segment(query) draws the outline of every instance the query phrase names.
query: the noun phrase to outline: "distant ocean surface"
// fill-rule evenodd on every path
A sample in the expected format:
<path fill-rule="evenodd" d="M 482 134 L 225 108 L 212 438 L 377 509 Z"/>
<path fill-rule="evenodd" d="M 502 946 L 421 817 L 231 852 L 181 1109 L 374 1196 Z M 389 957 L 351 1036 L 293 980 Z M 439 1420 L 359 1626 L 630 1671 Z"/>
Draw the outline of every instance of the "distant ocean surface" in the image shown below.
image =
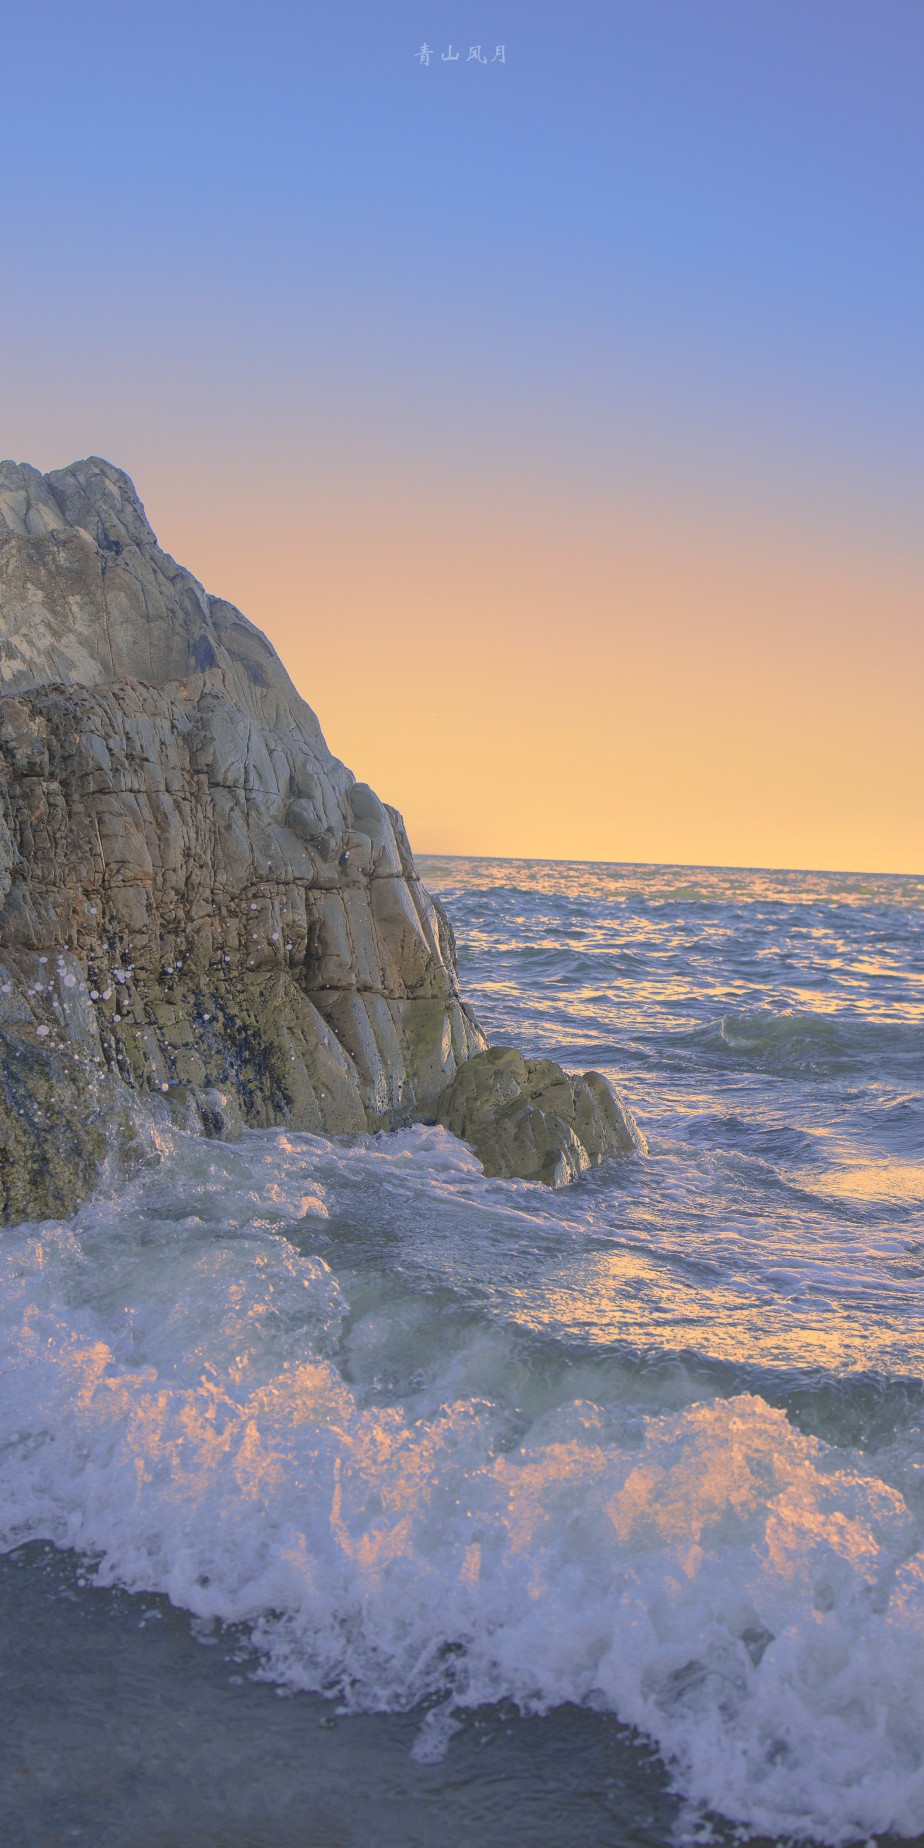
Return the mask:
<path fill-rule="evenodd" d="M 455 924 L 463 989 L 492 1040 L 607 1074 L 633 1113 L 640 1148 L 562 1191 L 485 1179 L 470 1152 L 434 1127 L 337 1143 L 284 1131 L 251 1132 L 227 1145 L 160 1131 L 150 1162 L 129 1188 L 104 1190 L 71 1221 L 1 1231 L 0 1559 L 0 1838 L 6 1847 L 64 1842 L 245 1848 L 511 1848 L 669 1848 L 683 1843 L 924 1841 L 924 878 L 427 858 L 419 867 Z"/>

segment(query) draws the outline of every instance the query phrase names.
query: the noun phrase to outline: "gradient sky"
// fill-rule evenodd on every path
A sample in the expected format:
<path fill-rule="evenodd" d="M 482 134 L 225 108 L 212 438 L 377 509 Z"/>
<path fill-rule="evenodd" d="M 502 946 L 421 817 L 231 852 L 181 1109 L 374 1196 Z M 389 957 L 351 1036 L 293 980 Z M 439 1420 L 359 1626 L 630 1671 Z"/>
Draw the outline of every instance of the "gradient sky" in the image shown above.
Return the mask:
<path fill-rule="evenodd" d="M 0 89 L 5 148 L 0 452 L 47 469 L 98 452 L 132 473 L 162 544 L 264 628 L 320 717 L 332 749 L 403 811 L 418 850 L 697 863 L 924 871 L 924 6 L 916 0 L 329 0 L 324 4 L 32 0 L 4 13 Z M 506 46 L 506 63 L 468 61 L 473 44 Z"/>

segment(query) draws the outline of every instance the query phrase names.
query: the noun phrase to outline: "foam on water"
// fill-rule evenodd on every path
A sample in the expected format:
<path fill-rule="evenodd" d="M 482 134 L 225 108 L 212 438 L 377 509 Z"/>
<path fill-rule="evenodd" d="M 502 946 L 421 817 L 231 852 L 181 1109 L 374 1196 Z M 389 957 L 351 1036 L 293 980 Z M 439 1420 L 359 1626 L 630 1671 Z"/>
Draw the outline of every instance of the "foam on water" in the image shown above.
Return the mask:
<path fill-rule="evenodd" d="M 221 1149 L 176 1136 L 163 1161 L 116 1201 L 93 1203 L 72 1222 L 3 1232 L 0 1545 L 42 1537 L 86 1555 L 99 1582 L 163 1592 L 198 1619 L 247 1623 L 269 1675 L 285 1688 L 322 1690 L 350 1709 L 422 1709 L 417 1751 L 424 1760 L 445 1749 L 457 1710 L 508 1698 L 535 1712 L 572 1700 L 608 1710 L 654 1739 L 690 1799 L 764 1832 L 842 1844 L 875 1832 L 924 1830 L 924 1512 L 914 1486 L 920 1435 L 906 1425 L 887 1454 L 863 1456 L 806 1435 L 756 1391 L 663 1385 L 637 1369 L 594 1374 L 562 1324 L 543 1332 L 518 1311 L 531 1271 L 592 1207 L 593 1189 L 558 1204 L 540 1189 L 484 1182 L 471 1155 L 437 1130 L 335 1146 L 318 1138 L 262 1133 Z M 468 1287 L 442 1261 L 438 1221 L 448 1211 L 490 1250 L 498 1226 L 521 1260 L 506 1275 L 507 1316 L 488 1298 L 476 1261 Z"/>
<path fill-rule="evenodd" d="M 154 1131 L 156 1161 L 115 1198 L 98 1197 L 67 1224 L 0 1231 L 0 1546 L 42 1536 L 83 1556 L 101 1583 L 166 1592 L 197 1624 L 243 1623 L 280 1688 L 322 1690 L 348 1709 L 415 1711 L 419 1759 L 445 1752 L 463 1709 L 509 1699 L 534 1712 L 576 1701 L 617 1716 L 654 1740 L 689 1800 L 770 1836 L 842 1844 L 886 1831 L 924 1833 L 924 1291 L 924 885 L 888 878 L 454 861 L 427 867 L 458 929 L 464 987 L 493 1039 L 609 1073 L 645 1132 L 637 1153 L 561 1192 L 484 1179 L 470 1152 L 433 1127 L 341 1143 L 264 1131 L 223 1146 Z"/>

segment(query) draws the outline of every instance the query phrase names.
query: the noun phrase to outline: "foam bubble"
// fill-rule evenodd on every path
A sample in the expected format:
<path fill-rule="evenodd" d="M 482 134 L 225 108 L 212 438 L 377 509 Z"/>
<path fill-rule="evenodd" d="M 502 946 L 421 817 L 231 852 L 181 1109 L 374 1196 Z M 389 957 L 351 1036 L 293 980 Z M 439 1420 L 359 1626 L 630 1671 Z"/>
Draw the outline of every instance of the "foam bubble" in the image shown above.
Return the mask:
<path fill-rule="evenodd" d="M 803 1834 L 832 1845 L 890 1829 L 911 1834 L 924 1827 L 924 1561 L 921 1530 L 900 1493 L 860 1460 L 801 1433 L 757 1394 L 697 1402 L 665 1414 L 574 1397 L 566 1367 L 555 1390 L 524 1413 L 514 1335 L 475 1317 L 440 1357 L 418 1296 L 331 1271 L 329 1260 L 291 1242 L 325 1234 L 324 1197 L 308 1157 L 414 1175 L 414 1153 L 444 1145 L 408 1137 L 342 1149 L 283 1134 L 211 1153 L 207 1145 L 177 1145 L 187 1166 L 182 1187 L 175 1169 L 108 1208 L 88 1209 L 72 1223 L 4 1232 L 0 1432 L 2 1545 L 43 1537 L 93 1558 L 99 1583 L 163 1592 L 198 1619 L 249 1623 L 270 1677 L 286 1688 L 319 1690 L 356 1709 L 427 1708 L 415 1751 L 425 1763 L 447 1748 L 460 1709 L 507 1698 L 534 1712 L 572 1701 L 608 1710 L 654 1739 L 689 1799 L 772 1836 Z M 380 1358 L 398 1352 L 430 1375 L 423 1398 L 389 1389 Z M 477 1184 L 468 1156 L 443 1152 L 466 1186 Z"/>

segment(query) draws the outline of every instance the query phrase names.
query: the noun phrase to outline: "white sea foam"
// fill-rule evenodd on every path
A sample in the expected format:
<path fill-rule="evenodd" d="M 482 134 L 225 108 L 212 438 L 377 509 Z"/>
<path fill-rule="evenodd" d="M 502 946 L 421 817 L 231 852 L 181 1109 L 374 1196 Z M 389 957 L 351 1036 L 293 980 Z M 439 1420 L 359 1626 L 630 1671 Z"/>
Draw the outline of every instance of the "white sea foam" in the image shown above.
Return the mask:
<path fill-rule="evenodd" d="M 13 1229 L 2 1234 L 1 1544 L 42 1536 L 92 1557 L 100 1582 L 161 1591 L 197 1617 L 249 1623 L 269 1675 L 288 1688 L 323 1690 L 351 1708 L 396 1709 L 428 1703 L 416 1750 L 426 1760 L 447 1747 L 458 1709 L 507 1697 L 539 1712 L 569 1700 L 608 1709 L 654 1738 L 689 1798 L 773 1836 L 805 1833 L 832 1845 L 889 1829 L 911 1834 L 924 1828 L 924 1562 L 921 1532 L 901 1495 L 855 1458 L 803 1435 L 757 1395 L 702 1401 L 670 1413 L 576 1399 L 565 1383 L 525 1412 L 513 1334 L 476 1315 L 439 1348 L 440 1305 L 395 1284 L 332 1274 L 334 1244 L 309 1252 L 328 1227 L 322 1176 L 369 1168 L 395 1176 L 394 1211 L 425 1220 L 443 1183 L 479 1187 L 472 1158 L 435 1131 L 337 1150 L 313 1138 L 257 1137 L 219 1153 L 178 1138 L 169 1169 L 114 1205 L 86 1209 L 72 1225 Z M 387 1387 L 400 1353 L 407 1391 Z"/>

